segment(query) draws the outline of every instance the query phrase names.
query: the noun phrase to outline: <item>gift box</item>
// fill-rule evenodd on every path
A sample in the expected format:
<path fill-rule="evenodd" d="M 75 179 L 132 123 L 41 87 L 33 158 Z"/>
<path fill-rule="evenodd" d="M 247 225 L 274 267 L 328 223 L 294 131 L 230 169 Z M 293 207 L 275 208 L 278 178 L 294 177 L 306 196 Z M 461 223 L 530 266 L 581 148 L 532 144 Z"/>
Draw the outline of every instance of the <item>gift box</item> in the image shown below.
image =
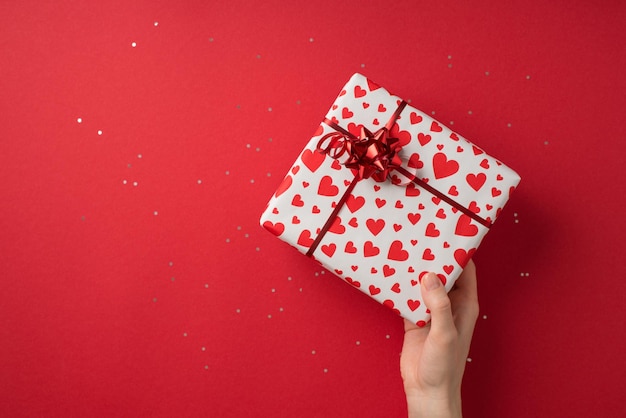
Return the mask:
<path fill-rule="evenodd" d="M 263 227 L 307 256 L 317 261 L 346 282 L 420 326 L 424 326 L 429 319 L 428 311 L 421 299 L 419 281 L 426 272 L 435 272 L 449 291 L 521 179 L 518 174 L 460 135 L 360 74 L 354 74 L 341 91 L 322 122 L 271 198 L 259 222 Z"/>

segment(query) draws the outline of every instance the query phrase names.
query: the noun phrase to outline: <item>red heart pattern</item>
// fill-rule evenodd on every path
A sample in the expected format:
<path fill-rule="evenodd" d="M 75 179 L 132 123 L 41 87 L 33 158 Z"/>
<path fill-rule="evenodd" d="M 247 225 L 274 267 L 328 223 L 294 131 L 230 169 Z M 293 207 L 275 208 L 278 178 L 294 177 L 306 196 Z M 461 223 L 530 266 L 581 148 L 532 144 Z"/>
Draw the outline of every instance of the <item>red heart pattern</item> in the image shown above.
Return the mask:
<path fill-rule="evenodd" d="M 359 181 L 340 206 L 340 201 L 354 178 L 354 173 L 338 161 L 315 150 L 320 137 L 335 131 L 323 122 L 276 190 L 261 218 L 262 227 L 306 254 L 335 207 L 338 212 L 313 254 L 314 259 L 350 284 L 418 325 L 424 326 L 428 321 L 429 313 L 419 294 L 419 281 L 426 271 L 434 271 L 448 290 L 452 286 L 489 229 L 396 171 L 391 181 L 379 182 L 370 179 Z M 407 105 L 391 128 L 390 136 L 396 136 L 403 147 L 399 155 L 406 170 L 470 211 L 485 219 L 495 220 L 519 181 L 517 174 L 473 144 L 423 112 Z M 397 107 L 401 99 L 357 73 L 344 87 L 326 117 L 357 136 L 363 126 L 373 131 L 384 125 Z"/>

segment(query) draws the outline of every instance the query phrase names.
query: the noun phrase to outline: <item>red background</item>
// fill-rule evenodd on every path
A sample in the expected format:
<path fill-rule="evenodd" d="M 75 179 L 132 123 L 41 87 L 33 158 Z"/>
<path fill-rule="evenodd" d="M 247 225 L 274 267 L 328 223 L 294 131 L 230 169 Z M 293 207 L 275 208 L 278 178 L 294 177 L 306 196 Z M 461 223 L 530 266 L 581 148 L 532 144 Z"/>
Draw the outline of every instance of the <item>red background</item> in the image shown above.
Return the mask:
<path fill-rule="evenodd" d="M 523 182 L 476 255 L 481 309 L 462 390 L 466 417 L 618 417 L 624 411 L 624 253 L 623 178 L 626 56 L 624 52 L 626 7 L 622 1 L 492 1 L 300 2 L 187 1 L 7 2 L 0 3 L 0 276 L 0 416 L 168 416 L 401 417 L 407 413 L 398 367 L 403 324 L 395 314 L 351 288 L 259 227 L 257 217 L 351 73 L 359 71 L 459 132 L 520 173 Z"/>

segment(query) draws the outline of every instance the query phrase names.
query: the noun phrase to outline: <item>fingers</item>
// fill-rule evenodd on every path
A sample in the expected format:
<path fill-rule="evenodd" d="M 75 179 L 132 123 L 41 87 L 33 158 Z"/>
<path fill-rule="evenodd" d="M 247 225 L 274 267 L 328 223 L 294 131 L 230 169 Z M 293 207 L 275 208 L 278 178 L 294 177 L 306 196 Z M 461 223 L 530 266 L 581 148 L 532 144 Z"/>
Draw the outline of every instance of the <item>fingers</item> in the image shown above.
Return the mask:
<path fill-rule="evenodd" d="M 435 273 L 428 273 L 423 278 L 421 282 L 421 290 L 425 304 L 431 313 L 431 327 L 430 334 L 434 339 L 438 340 L 442 343 L 448 342 L 456 336 L 456 329 L 452 315 L 451 302 L 443 285 Z"/>
<path fill-rule="evenodd" d="M 479 312 L 479 308 L 477 290 L 476 268 L 474 263 L 470 260 L 461 274 L 455 283 L 455 289 L 449 295 L 453 306 L 454 316 L 459 332 L 464 335 L 472 334 Z"/>

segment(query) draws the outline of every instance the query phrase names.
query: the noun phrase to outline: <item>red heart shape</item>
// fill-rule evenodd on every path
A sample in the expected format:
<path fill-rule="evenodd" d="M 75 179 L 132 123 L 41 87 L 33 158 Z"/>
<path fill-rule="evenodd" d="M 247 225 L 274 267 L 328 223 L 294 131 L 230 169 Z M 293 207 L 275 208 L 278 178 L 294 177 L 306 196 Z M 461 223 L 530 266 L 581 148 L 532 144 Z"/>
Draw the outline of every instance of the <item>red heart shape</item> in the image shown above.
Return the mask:
<path fill-rule="evenodd" d="M 409 159 L 408 163 L 408 167 L 414 168 L 418 169 L 423 167 L 424 165 L 422 161 L 420 161 L 420 157 L 418 153 L 413 153 Z"/>
<path fill-rule="evenodd" d="M 381 289 L 373 285 L 370 285 L 368 289 L 369 289 L 369 293 L 373 296 L 379 294 L 381 291 Z"/>
<path fill-rule="evenodd" d="M 295 175 L 299 171 L 300 167 L 299 165 L 296 165 L 292 167 L 291 172 Z"/>
<path fill-rule="evenodd" d="M 322 252 L 328 256 L 328 257 L 332 257 L 336 250 L 336 244 L 332 243 L 327 245 L 322 245 L 321 248 Z"/>
<path fill-rule="evenodd" d="M 309 149 L 305 149 L 301 157 L 302 160 L 305 165 L 311 172 L 315 172 L 319 168 L 323 162 L 326 156 L 326 154 L 319 152 L 314 152 Z"/>
<path fill-rule="evenodd" d="M 363 89 L 359 86 L 357 84 L 354 89 L 354 96 L 355 98 L 359 98 L 365 96 L 367 93 L 367 91 Z"/>
<path fill-rule="evenodd" d="M 320 211 L 320 210 L 317 205 L 314 205 L 312 209 L 312 213 L 316 214 L 321 212 Z"/>
<path fill-rule="evenodd" d="M 300 207 L 304 206 L 304 202 L 301 199 L 301 198 L 300 194 L 296 194 L 293 198 L 291 203 L 293 206 Z"/>
<path fill-rule="evenodd" d="M 341 223 L 341 219 L 338 215 L 334 220 L 331 226 L 329 227 L 328 232 L 334 233 L 337 234 L 341 234 L 345 233 L 346 228 Z"/>
<path fill-rule="evenodd" d="M 294 215 L 292 218 L 292 224 L 299 224 L 300 222 L 300 221 L 298 217 Z"/>
<path fill-rule="evenodd" d="M 386 203 L 386 200 L 378 198 L 376 198 L 375 202 L 377 207 L 379 208 L 383 207 Z"/>
<path fill-rule="evenodd" d="M 437 229 L 435 224 L 431 222 L 431 223 L 428 224 L 426 230 L 425 235 L 431 237 L 437 237 L 440 235 L 440 231 Z"/>
<path fill-rule="evenodd" d="M 396 232 L 397 232 L 402 229 L 402 225 L 398 224 L 394 224 L 393 227 Z"/>
<path fill-rule="evenodd" d="M 363 102 L 362 105 L 364 109 L 367 109 L 369 107 L 369 103 L 365 102 Z"/>
<path fill-rule="evenodd" d="M 345 246 L 344 251 L 344 252 L 348 253 L 353 254 L 357 252 L 357 248 L 354 245 L 352 241 L 348 241 Z"/>
<path fill-rule="evenodd" d="M 451 196 L 458 196 L 458 191 L 455 185 L 454 185 L 452 186 L 451 186 L 448 192 Z"/>
<path fill-rule="evenodd" d="M 263 223 L 263 227 L 274 235 L 279 236 L 283 233 L 285 228 L 283 224 L 279 222 L 275 223 L 273 223 L 270 221 L 266 221 Z"/>
<path fill-rule="evenodd" d="M 347 223 L 351 226 L 355 228 L 358 227 L 358 222 L 356 217 L 354 217 Z"/>
<path fill-rule="evenodd" d="M 477 248 L 473 248 L 467 251 L 463 249 L 459 249 L 455 250 L 454 255 L 456 262 L 462 267 L 460 268 L 464 268 L 475 252 Z"/>
<path fill-rule="evenodd" d="M 394 240 L 391 244 L 388 253 L 387 258 L 391 260 L 401 261 L 405 261 L 408 259 L 409 255 L 407 251 L 403 249 L 403 245 L 402 242 L 398 240 Z"/>
<path fill-rule="evenodd" d="M 483 159 L 480 164 L 480 166 L 486 169 L 489 169 L 489 163 L 487 159 Z"/>
<path fill-rule="evenodd" d="M 297 244 L 306 247 L 311 247 L 311 244 L 312 246 L 314 240 L 311 238 L 311 234 L 310 231 L 305 229 L 300 234 L 297 241 Z"/>
<path fill-rule="evenodd" d="M 341 170 L 342 167 L 338 160 L 333 160 L 333 161 L 331 165 L 331 169 L 332 168 L 336 170 Z"/>
<path fill-rule="evenodd" d="M 419 240 L 414 239 L 410 239 L 412 240 L 410 241 L 412 245 L 413 246 L 417 245 L 418 241 Z M 412 267 L 410 267 L 411 272 L 412 271 Z"/>
<path fill-rule="evenodd" d="M 426 260 L 430 261 L 435 259 L 435 257 L 430 248 L 426 248 L 423 253 L 422 257 L 425 261 Z"/>
<path fill-rule="evenodd" d="M 375 256 L 379 254 L 380 253 L 380 249 L 374 245 L 371 241 L 366 241 L 364 245 L 364 256 L 367 257 Z"/>
<path fill-rule="evenodd" d="M 433 132 L 440 132 L 442 131 L 442 127 L 435 121 L 434 120 L 431 124 L 430 130 Z"/>
<path fill-rule="evenodd" d="M 366 224 L 367 227 L 374 236 L 378 235 L 385 225 L 385 221 L 382 219 L 376 219 L 378 220 L 371 219 L 367 219 Z"/>
<path fill-rule="evenodd" d="M 319 184 L 318 191 L 318 195 L 329 196 L 336 196 L 339 192 L 338 187 L 332 184 L 332 177 L 325 175 L 321 180 Z"/>
<path fill-rule="evenodd" d="M 474 145 L 472 145 L 472 148 L 475 155 L 479 155 L 483 153 L 485 152 L 483 151 L 479 148 Z"/>
<path fill-rule="evenodd" d="M 387 110 L 385 106 L 383 104 L 379 104 L 378 108 L 378 112 L 385 112 Z"/>
<path fill-rule="evenodd" d="M 484 173 L 475 174 L 471 173 L 466 176 L 466 180 L 469 185 L 476 191 L 479 191 L 482 187 L 486 181 L 487 177 Z"/>
<path fill-rule="evenodd" d="M 444 272 L 449 275 L 451 274 L 454 268 L 454 266 L 450 265 L 444 265 L 443 268 Z"/>
<path fill-rule="evenodd" d="M 365 203 L 365 198 L 360 196 L 356 197 L 351 194 L 350 194 L 347 199 L 346 201 L 346 205 L 350 211 L 351 212 L 353 213 L 360 209 Z"/>
<path fill-rule="evenodd" d="M 342 118 L 345 119 L 351 118 L 354 114 L 354 113 L 350 111 L 347 107 L 344 107 L 342 110 Z"/>
<path fill-rule="evenodd" d="M 446 154 L 438 152 L 433 157 L 433 167 L 436 179 L 447 177 L 456 173 L 459 169 L 459 164 L 454 160 L 448 160 Z"/>
<path fill-rule="evenodd" d="M 404 207 L 401 201 L 399 200 L 397 200 L 395 204 L 395 207 L 398 208 L 402 208 Z"/>
<path fill-rule="evenodd" d="M 412 311 L 416 311 L 414 310 L 418 309 L 421 304 L 422 303 L 418 300 L 409 299 L 408 301 L 407 299 L 407 304 L 409 308 Z"/>
<path fill-rule="evenodd" d="M 453 140 L 455 141 L 459 141 L 459 138 L 457 134 L 453 132 L 454 133 L 451 133 L 449 137 Z"/>
<path fill-rule="evenodd" d="M 441 219 L 445 219 L 446 217 L 445 212 L 443 208 L 440 208 L 436 214 L 436 218 L 437 217 Z"/>
<path fill-rule="evenodd" d="M 385 277 L 388 277 L 394 274 L 395 274 L 396 270 L 388 265 L 384 265 L 383 268 L 383 273 Z"/>
<path fill-rule="evenodd" d="M 461 236 L 473 236 L 477 235 L 478 231 L 478 227 L 472 224 L 471 223 L 471 218 L 463 213 L 459 218 L 455 230 L 455 234 Z"/>
<path fill-rule="evenodd" d="M 409 183 L 406 187 L 405 191 L 405 195 L 409 197 L 415 196 L 419 196 L 420 195 L 420 191 L 416 186 L 414 183 Z"/>
<path fill-rule="evenodd" d="M 495 197 L 499 196 L 501 193 L 501 191 L 495 187 L 493 187 L 491 191 L 492 196 Z"/>
<path fill-rule="evenodd" d="M 431 137 L 430 135 L 421 133 L 418 133 L 418 140 L 421 145 L 424 146 L 430 142 L 432 138 Z"/>
<path fill-rule="evenodd" d="M 304 188 L 307 188 L 309 185 L 309 183 L 305 181 L 303 181 L 302 184 Z"/>
<path fill-rule="evenodd" d="M 374 124 L 372 125 L 376 125 L 376 126 L 380 124 L 380 123 L 377 118 L 375 118 L 372 123 Z"/>
<path fill-rule="evenodd" d="M 392 287 L 391 290 L 395 293 L 401 293 L 400 285 L 399 283 L 395 283 Z"/>
<path fill-rule="evenodd" d="M 408 220 L 414 225 L 421 219 L 421 215 L 418 213 L 408 213 L 407 216 Z"/>
<path fill-rule="evenodd" d="M 416 112 L 412 112 L 410 115 L 410 123 L 412 124 L 416 124 L 422 121 L 422 116 L 417 114 Z"/>

